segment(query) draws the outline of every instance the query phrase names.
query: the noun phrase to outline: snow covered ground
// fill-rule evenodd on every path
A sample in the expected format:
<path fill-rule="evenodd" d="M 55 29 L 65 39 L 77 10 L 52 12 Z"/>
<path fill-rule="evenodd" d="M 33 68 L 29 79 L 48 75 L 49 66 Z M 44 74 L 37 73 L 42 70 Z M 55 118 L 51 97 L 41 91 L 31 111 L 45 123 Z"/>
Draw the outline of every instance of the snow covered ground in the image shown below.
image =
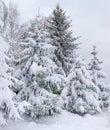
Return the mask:
<path fill-rule="evenodd" d="M 28 123 L 30 122 L 15 123 L 13 126 L 13 124 L 9 124 L 11 125 L 5 127 L 5 128 L 0 129 L 1 130 L 110 130 L 110 119 L 107 113 L 104 113 L 99 115 L 95 115 L 93 116 L 87 115 L 83 117 L 81 117 L 77 115 L 69 113 L 70 112 L 63 111 L 62 114 L 54 117 L 51 117 L 43 119 L 37 122 L 37 124 L 36 124 L 32 122 Z"/>

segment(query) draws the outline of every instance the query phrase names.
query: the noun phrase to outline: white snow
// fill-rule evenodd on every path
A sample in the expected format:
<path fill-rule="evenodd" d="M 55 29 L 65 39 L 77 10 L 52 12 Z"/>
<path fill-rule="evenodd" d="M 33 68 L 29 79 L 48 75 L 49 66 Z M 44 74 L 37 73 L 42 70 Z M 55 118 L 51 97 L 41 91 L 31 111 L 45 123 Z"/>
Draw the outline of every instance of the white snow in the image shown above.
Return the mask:
<path fill-rule="evenodd" d="M 25 130 L 23 129 L 28 130 L 110 130 L 110 118 L 108 117 L 108 113 L 104 113 L 99 115 L 90 116 L 92 115 L 87 115 L 83 117 L 79 116 L 78 115 L 69 113 L 70 112 L 63 111 L 61 115 L 57 115 L 53 117 L 48 117 L 41 120 L 37 120 L 39 121 L 37 123 L 31 122 L 25 122 L 19 123 L 21 122 L 14 124 L 9 124 L 9 125 L 5 127 L 0 129 L 1 130 Z"/>

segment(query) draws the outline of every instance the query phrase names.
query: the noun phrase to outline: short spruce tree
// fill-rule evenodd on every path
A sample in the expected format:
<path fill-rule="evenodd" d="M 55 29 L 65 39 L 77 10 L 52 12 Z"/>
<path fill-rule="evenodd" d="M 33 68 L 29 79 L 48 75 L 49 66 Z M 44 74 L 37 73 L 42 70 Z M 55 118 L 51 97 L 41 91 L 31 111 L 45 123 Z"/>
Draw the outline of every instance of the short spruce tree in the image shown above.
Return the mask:
<path fill-rule="evenodd" d="M 43 17 L 39 16 L 37 18 L 28 22 L 25 26 L 23 31 L 21 35 L 21 39 L 19 41 L 17 45 L 19 47 L 15 47 L 17 50 L 14 49 L 14 55 L 11 56 L 11 58 L 7 59 L 7 62 L 10 67 L 12 66 L 15 68 L 13 73 L 15 77 L 23 83 L 22 88 L 18 83 L 17 87 L 14 85 L 12 85 L 12 89 L 13 88 L 17 91 L 16 94 L 16 99 L 18 103 L 18 110 L 22 116 L 27 115 L 32 118 L 34 119 L 38 117 L 47 115 L 51 115 L 54 113 L 59 112 L 58 101 L 57 95 L 52 94 L 54 93 L 59 95 L 62 88 L 63 88 L 65 84 L 65 80 L 62 68 L 58 67 L 53 61 L 55 47 L 50 44 L 49 45 L 48 39 L 45 38 L 45 29 L 43 21 Z M 16 84 L 16 82 L 13 83 Z"/>
<path fill-rule="evenodd" d="M 69 74 L 67 78 L 68 85 L 63 90 L 61 96 L 62 97 L 63 109 L 65 109 L 69 111 L 74 113 L 78 113 L 79 115 L 83 115 L 87 113 L 94 114 L 100 112 L 101 112 L 100 104 L 98 100 L 100 91 L 99 87 L 92 82 L 89 72 L 85 63 L 77 53 L 76 49 L 75 51 L 74 49 L 74 61 L 72 69 L 71 69 Z"/>
<path fill-rule="evenodd" d="M 100 91 L 99 95 L 99 99 L 101 102 L 101 107 L 104 108 L 108 107 L 109 103 L 108 99 L 109 100 L 110 89 L 109 86 L 105 83 L 105 79 L 106 77 L 103 71 L 102 70 L 101 66 L 103 62 L 104 61 L 100 61 L 97 56 L 98 52 L 97 51 L 96 46 L 93 46 L 93 51 L 91 53 L 93 58 L 91 60 L 89 64 L 89 69 L 92 81 L 93 81 L 96 86 L 98 86 L 98 87 Z"/>

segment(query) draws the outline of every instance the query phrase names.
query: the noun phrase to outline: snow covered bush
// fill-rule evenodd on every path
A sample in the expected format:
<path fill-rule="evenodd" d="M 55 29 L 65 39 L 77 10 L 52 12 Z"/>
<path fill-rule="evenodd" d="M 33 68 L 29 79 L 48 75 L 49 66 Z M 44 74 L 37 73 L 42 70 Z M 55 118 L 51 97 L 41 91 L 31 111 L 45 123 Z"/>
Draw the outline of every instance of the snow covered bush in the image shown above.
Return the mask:
<path fill-rule="evenodd" d="M 9 85 L 8 81 L 5 80 L 7 79 L 1 78 L 0 79 L 0 112 L 1 120 L 0 118 L 1 122 L 0 120 L 0 125 L 6 125 L 6 121 L 9 120 L 16 120 L 21 119 L 14 104 L 14 101 L 12 99 L 12 94 L 9 88 L 8 87 L 8 83 Z"/>
<path fill-rule="evenodd" d="M 19 96 L 17 100 L 18 102 L 18 110 L 20 114 L 22 117 L 26 117 L 34 119 L 44 116 L 49 116 L 54 114 L 55 113 L 59 113 L 60 111 L 60 106 L 58 106 L 58 99 L 59 101 L 58 97 L 50 93 L 44 89 L 39 87 L 37 87 L 36 92 L 36 94 L 32 89 L 33 88 L 28 88 L 28 89 L 26 88 L 20 92 Z M 19 99 L 20 96 L 21 99 Z M 30 92 L 31 89 L 31 93 Z"/>

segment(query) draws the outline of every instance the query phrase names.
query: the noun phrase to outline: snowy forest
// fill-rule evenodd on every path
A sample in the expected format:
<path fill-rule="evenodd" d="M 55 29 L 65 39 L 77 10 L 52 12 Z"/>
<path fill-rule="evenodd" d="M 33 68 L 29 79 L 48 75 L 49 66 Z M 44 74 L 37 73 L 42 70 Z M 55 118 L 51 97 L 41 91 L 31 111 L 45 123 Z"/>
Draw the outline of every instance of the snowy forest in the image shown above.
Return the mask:
<path fill-rule="evenodd" d="M 16 5 L 12 3 L 8 5 L 2 0 L 0 0 L 0 130 L 3 129 L 8 130 L 8 125 L 24 121 L 27 122 L 32 122 L 36 124 L 36 129 L 38 129 L 36 122 L 41 120 L 49 118 L 51 120 L 57 116 L 63 115 L 61 113 L 66 113 L 63 118 L 66 118 L 67 113 L 73 116 L 77 116 L 83 120 L 82 118 L 84 118 L 88 115 L 92 117 L 100 115 L 105 113 L 109 113 L 110 97 L 110 86 L 107 82 L 106 75 L 102 66 L 103 62 L 102 58 L 97 54 L 100 53 L 96 45 L 89 47 L 93 49 L 88 53 L 92 54 L 90 55 L 88 64 L 85 60 L 86 57 L 81 56 L 80 52 L 81 40 L 81 36 L 74 36 L 73 34 L 72 25 L 73 23 L 71 19 L 67 14 L 66 10 L 62 8 L 60 4 L 56 5 L 49 16 L 45 16 L 39 11 L 35 13 L 35 17 L 23 23 L 20 20 L 20 13 Z M 29 130 L 33 130 L 30 126 Z"/>

